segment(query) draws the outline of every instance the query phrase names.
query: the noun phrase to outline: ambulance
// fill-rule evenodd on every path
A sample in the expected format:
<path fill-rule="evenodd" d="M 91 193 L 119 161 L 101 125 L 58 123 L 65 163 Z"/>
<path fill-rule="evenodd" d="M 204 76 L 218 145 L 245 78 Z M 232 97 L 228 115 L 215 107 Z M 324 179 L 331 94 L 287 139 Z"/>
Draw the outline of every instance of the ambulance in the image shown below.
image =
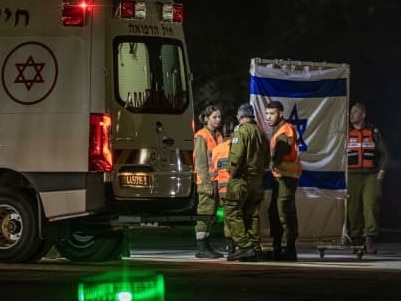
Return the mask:
<path fill-rule="evenodd" d="M 191 90 L 191 79 L 183 28 L 183 5 L 167 0 L 122 1 L 113 0 L 2 0 L 0 4 L 0 67 L 1 72 L 0 95 L 0 262 L 36 262 L 54 245 L 62 256 L 74 261 L 102 261 L 119 258 L 124 246 L 124 230 L 136 224 L 178 218 L 193 207 L 195 200 L 192 161 L 193 137 L 193 96 Z"/>

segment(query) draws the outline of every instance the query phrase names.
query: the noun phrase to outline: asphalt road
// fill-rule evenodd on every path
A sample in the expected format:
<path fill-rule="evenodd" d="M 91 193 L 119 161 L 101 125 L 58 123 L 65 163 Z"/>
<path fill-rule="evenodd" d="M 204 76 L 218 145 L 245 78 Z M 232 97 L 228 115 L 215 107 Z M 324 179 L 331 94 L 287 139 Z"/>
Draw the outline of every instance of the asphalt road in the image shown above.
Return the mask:
<path fill-rule="evenodd" d="M 364 255 L 360 260 L 347 248 L 330 248 L 326 250 L 324 258 L 320 258 L 318 250 L 310 246 L 299 246 L 299 262 L 262 262 L 250 263 L 228 262 L 224 259 L 210 260 L 200 260 L 194 258 L 192 237 L 187 230 L 173 229 L 134 231 L 131 237 L 132 245 L 131 256 L 119 261 L 100 263 L 73 263 L 61 258 L 46 258 L 36 264 L 24 265 L 8 265 L 0 264 L 0 300 L 22 300 L 59 301 L 118 300 L 210 301 L 217 300 L 301 300 L 305 301 L 320 300 L 401 300 L 401 243 L 381 243 L 379 255 Z M 130 284 L 127 290 L 137 290 L 134 295 L 121 295 L 119 300 L 112 289 L 121 289 L 122 282 Z M 155 284 L 159 293 L 148 294 L 140 293 L 139 290 L 147 290 Z M 224 248 L 222 238 L 216 237 L 213 243 L 216 247 Z M 96 287 L 97 299 L 89 298 L 95 296 L 94 287 Z"/>

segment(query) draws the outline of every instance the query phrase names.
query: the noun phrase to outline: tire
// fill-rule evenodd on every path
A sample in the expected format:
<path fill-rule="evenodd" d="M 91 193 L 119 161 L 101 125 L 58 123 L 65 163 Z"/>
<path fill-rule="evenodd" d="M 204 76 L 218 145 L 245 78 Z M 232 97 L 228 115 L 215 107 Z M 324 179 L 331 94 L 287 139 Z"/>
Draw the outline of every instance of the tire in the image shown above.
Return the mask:
<path fill-rule="evenodd" d="M 62 256 L 72 261 L 79 261 L 77 262 L 85 261 L 100 262 L 120 259 L 123 248 L 124 240 L 124 231 L 117 231 L 112 234 L 104 236 L 98 236 L 85 233 L 85 231 L 75 231 L 68 239 L 59 239 L 55 241 L 55 246 L 56 248 Z"/>
<path fill-rule="evenodd" d="M 34 196 L 24 191 L 4 188 L 0 190 L 0 261 L 7 263 L 20 263 L 29 262 L 33 260 L 37 260 L 37 256 L 43 247 L 45 242 L 40 239 L 38 215 L 38 212 Z"/>
<path fill-rule="evenodd" d="M 31 262 L 35 262 L 39 260 L 45 256 L 49 251 L 54 244 L 54 239 L 50 239 L 48 240 L 41 240 L 41 242 L 37 250 L 36 254 L 32 254 L 32 256 L 26 261 Z"/>

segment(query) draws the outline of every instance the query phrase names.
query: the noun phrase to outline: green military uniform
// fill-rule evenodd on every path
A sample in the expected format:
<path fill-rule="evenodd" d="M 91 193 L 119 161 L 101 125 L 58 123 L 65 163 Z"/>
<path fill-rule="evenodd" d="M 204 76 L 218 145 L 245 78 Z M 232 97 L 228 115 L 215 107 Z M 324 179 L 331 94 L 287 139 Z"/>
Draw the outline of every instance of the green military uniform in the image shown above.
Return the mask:
<path fill-rule="evenodd" d="M 354 244 L 358 245 L 362 243 L 362 237 L 374 237 L 378 235 L 379 229 L 378 221 L 380 206 L 380 199 L 382 194 L 381 179 L 377 179 L 379 171 L 383 171 L 388 159 L 388 152 L 381 135 L 378 129 L 371 126 L 366 127 L 372 131 L 372 136 L 375 146 L 373 162 L 373 167 L 367 168 L 348 168 L 348 173 L 347 186 L 349 198 L 347 203 L 348 225 L 349 232 Z M 349 165 L 350 163 L 350 150 L 349 152 Z"/>
<path fill-rule="evenodd" d="M 225 220 L 230 230 L 232 237 L 239 249 L 246 249 L 250 248 L 259 249 L 259 208 L 263 198 L 263 185 L 262 181 L 265 168 L 269 166 L 270 158 L 269 145 L 264 133 L 252 118 L 247 118 L 244 122 L 239 125 L 233 133 L 229 157 L 229 166 L 236 166 L 236 172 L 228 182 L 226 200 L 224 206 Z"/>
<path fill-rule="evenodd" d="M 195 140 L 194 146 L 195 160 L 195 167 L 203 183 L 197 186 L 198 192 L 198 198 L 197 215 L 210 215 L 212 216 L 216 214 L 219 203 L 218 190 L 216 181 L 211 181 L 209 173 L 209 167 L 206 142 L 202 136 L 198 136 Z M 198 220 L 195 226 L 196 233 L 205 235 L 209 236 L 213 226 L 213 222 L 211 219 L 210 221 Z M 211 196 L 207 195 L 207 190 L 209 190 L 212 189 L 215 193 Z M 206 237 L 196 237 L 199 239 L 208 238 Z"/>

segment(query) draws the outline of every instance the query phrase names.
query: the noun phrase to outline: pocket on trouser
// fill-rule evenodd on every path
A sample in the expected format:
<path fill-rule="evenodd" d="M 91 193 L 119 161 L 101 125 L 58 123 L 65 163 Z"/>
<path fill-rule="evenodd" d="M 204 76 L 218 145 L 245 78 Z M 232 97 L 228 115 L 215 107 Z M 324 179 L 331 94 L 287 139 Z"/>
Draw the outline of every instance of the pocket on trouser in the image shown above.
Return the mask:
<path fill-rule="evenodd" d="M 212 184 L 208 183 L 206 184 L 198 184 L 197 187 L 197 192 L 199 193 L 208 194 L 211 190 L 212 192 L 213 188 Z"/>
<path fill-rule="evenodd" d="M 226 198 L 227 200 L 238 201 L 241 203 L 245 200 L 246 200 L 248 193 L 248 187 L 246 181 L 242 179 L 230 179 L 228 183 L 227 188 Z"/>

